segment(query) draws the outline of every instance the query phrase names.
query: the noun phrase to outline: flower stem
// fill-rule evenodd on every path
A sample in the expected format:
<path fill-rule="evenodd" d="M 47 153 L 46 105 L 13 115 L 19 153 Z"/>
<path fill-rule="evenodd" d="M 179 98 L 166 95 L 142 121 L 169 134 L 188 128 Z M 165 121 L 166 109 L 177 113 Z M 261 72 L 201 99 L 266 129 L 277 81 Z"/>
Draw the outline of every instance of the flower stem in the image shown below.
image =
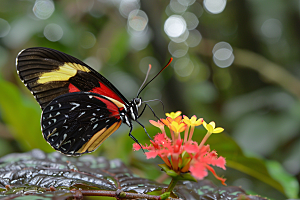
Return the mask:
<path fill-rule="evenodd" d="M 178 181 L 179 180 L 175 180 L 173 177 L 166 191 L 167 192 L 172 192 L 172 191 L 177 183 Z"/>
<path fill-rule="evenodd" d="M 195 126 L 191 126 L 191 128 L 188 141 L 191 141 L 192 139 L 193 134 Z"/>
<path fill-rule="evenodd" d="M 208 132 L 207 133 L 201 142 L 199 146 L 199 149 L 201 149 L 201 148 L 204 144 L 211 134 L 212 133 Z"/>

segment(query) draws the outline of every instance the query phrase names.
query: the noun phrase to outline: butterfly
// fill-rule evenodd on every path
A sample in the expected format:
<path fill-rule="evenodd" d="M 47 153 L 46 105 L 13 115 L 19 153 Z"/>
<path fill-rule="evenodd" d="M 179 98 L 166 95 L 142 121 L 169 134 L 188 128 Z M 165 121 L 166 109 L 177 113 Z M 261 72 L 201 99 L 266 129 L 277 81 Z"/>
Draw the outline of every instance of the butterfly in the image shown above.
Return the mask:
<path fill-rule="evenodd" d="M 83 62 L 76 58 L 62 52 L 53 49 L 41 47 L 35 47 L 21 50 L 16 59 L 16 64 L 17 72 L 21 80 L 31 92 L 42 109 L 41 126 L 44 139 L 56 150 L 64 154 L 72 156 L 76 156 L 94 151 L 113 133 L 119 128 L 122 123 L 127 124 L 130 128 L 129 136 L 138 143 L 136 139 L 131 133 L 133 126 L 131 121 L 136 121 L 146 130 L 144 126 L 137 120 L 146 108 L 147 102 L 140 115 L 138 111 L 143 102 L 139 95 L 143 89 L 169 65 L 172 60 L 172 57 L 168 63 L 158 74 L 145 84 L 150 68 L 150 66 L 144 82 L 138 92 L 137 97 L 129 101 L 122 95 L 116 87 L 103 76 Z"/>

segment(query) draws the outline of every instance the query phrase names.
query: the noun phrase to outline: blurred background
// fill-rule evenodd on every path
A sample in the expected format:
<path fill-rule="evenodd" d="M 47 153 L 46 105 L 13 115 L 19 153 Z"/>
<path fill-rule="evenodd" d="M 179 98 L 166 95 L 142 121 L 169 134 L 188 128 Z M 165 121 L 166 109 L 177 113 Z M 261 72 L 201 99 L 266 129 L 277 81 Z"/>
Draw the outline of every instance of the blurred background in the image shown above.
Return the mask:
<path fill-rule="evenodd" d="M 278 179 L 288 179 L 296 189 L 300 178 L 300 15 L 300 0 L 283 1 L 279 0 L 176 0 L 155 1 L 139 0 L 67 0 L 63 1 L 41 0 L 0 0 L 0 156 L 13 152 L 24 152 L 37 147 L 49 153 L 54 150 L 42 139 L 39 121 L 41 110 L 30 93 L 18 78 L 15 67 L 15 59 L 19 51 L 25 48 L 39 46 L 57 49 L 80 59 L 98 71 L 114 84 L 129 100 L 134 98 L 144 78 L 149 64 L 153 67 L 150 77 L 154 76 L 167 62 L 173 56 L 174 62 L 141 93 L 142 100 L 160 99 L 164 102 L 165 112 L 180 111 L 190 117 L 194 114 L 208 122 L 213 120 L 227 131 L 224 134 L 236 142 L 246 156 L 258 159 L 271 171 L 281 170 L 286 176 Z M 132 141 L 128 136 L 129 127 L 124 125 L 93 154 L 105 156 L 112 159 L 120 158 L 138 174 L 147 177 L 159 177 L 159 170 L 153 175 L 146 170 L 148 163 L 161 162 L 157 160 L 146 160 L 141 152 L 132 152 Z M 298 196 L 298 190 L 287 192 L 292 186 L 285 187 L 285 192 L 263 181 L 229 167 L 226 172 L 227 184 L 241 186 L 246 190 L 276 199 L 284 199 Z M 150 110 L 146 110 L 140 121 L 145 125 L 151 135 L 155 135 L 159 129 L 151 129 L 148 119 L 154 119 Z M 145 134 L 138 124 L 133 135 L 142 143 L 146 142 Z M 152 107 L 158 116 L 164 117 L 164 111 L 161 103 L 151 102 Z M 212 147 L 218 150 L 218 145 L 226 141 L 222 141 Z M 224 174 L 224 170 L 217 173 Z M 228 160 L 231 154 L 227 154 Z"/>

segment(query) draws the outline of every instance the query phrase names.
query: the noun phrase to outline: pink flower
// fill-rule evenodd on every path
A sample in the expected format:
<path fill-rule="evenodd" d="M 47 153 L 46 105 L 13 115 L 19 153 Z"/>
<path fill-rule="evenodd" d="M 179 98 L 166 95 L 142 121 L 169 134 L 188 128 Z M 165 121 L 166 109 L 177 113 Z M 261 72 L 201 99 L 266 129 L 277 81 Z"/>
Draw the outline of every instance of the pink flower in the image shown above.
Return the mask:
<path fill-rule="evenodd" d="M 162 119 L 157 122 L 151 120 L 150 123 L 162 130 L 162 133 L 158 133 L 154 138 L 154 139 L 149 146 L 146 145 L 141 147 L 147 150 L 146 155 L 147 159 L 154 158 L 158 156 L 165 162 L 167 169 L 163 166 L 163 170 L 167 171 L 171 170 L 175 173 L 172 173 L 174 179 L 174 174 L 177 174 L 182 180 L 183 174 L 189 173 L 195 178 L 200 180 L 207 176 L 209 170 L 224 186 L 226 179 L 219 177 L 211 166 L 216 166 L 226 170 L 225 166 L 226 162 L 224 158 L 216 153 L 216 151 L 211 151 L 209 145 L 203 145 L 211 134 L 212 133 L 219 132 L 223 128 L 215 128 L 215 123 L 206 124 L 201 117 L 198 121 L 195 115 L 189 120 L 185 115 L 183 120 L 181 115 L 180 117 L 181 112 L 167 114 L 167 119 Z M 195 141 L 192 140 L 192 136 L 194 131 L 194 127 L 203 124 L 208 131 L 206 135 L 201 142 L 200 145 Z M 167 136 L 164 130 L 164 125 L 167 125 L 170 130 L 172 140 Z M 134 144 L 132 149 L 137 150 L 141 148 L 138 144 Z M 184 132 L 185 132 L 184 140 L 180 138 L 180 132 Z M 191 128 L 189 133 L 189 126 Z"/>

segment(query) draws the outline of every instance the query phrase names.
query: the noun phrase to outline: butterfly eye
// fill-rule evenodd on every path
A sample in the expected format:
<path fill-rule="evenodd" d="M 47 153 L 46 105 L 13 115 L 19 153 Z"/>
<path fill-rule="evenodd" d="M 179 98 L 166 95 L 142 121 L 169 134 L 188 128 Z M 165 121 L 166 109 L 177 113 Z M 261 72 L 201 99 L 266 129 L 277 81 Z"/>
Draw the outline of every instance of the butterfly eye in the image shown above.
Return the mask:
<path fill-rule="evenodd" d="M 140 106 L 142 102 L 141 98 L 136 98 L 135 97 L 134 102 L 137 106 Z"/>

